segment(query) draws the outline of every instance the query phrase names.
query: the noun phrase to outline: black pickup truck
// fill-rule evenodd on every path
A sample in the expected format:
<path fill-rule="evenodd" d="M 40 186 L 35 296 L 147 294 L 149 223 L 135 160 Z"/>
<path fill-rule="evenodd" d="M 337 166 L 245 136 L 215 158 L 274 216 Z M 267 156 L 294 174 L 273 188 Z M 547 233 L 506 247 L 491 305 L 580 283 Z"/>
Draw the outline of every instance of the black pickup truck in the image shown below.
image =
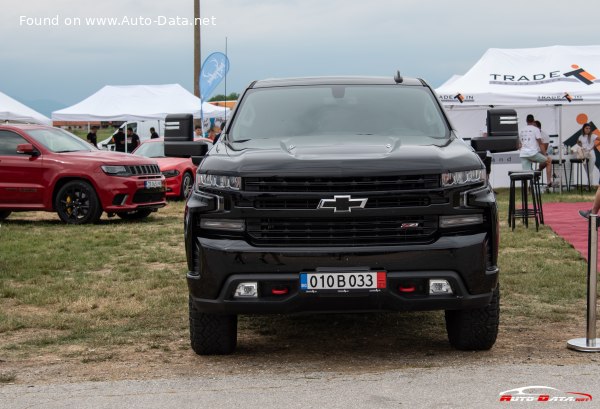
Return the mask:
<path fill-rule="evenodd" d="M 237 342 L 237 314 L 444 310 L 449 342 L 460 350 L 489 350 L 496 341 L 499 320 L 498 251 L 498 216 L 494 193 L 487 182 L 484 165 L 472 147 L 456 135 L 433 90 L 422 79 L 402 78 L 399 74 L 392 78 L 356 77 L 326 77 L 264 80 L 251 83 L 243 94 L 221 138 L 205 156 L 198 170 L 194 191 L 187 203 L 185 214 L 185 243 L 188 263 L 189 311 L 191 346 L 198 355 L 233 353 Z"/>

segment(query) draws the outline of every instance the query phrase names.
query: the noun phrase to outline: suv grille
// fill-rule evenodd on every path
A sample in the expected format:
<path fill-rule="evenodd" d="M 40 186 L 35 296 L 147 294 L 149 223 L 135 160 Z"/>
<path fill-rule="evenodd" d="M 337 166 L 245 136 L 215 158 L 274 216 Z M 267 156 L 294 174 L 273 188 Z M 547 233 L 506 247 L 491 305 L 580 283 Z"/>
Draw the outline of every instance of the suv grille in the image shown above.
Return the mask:
<path fill-rule="evenodd" d="M 127 166 L 127 170 L 133 175 L 161 175 L 160 169 L 158 165 L 150 164 L 148 165 L 131 165 Z"/>
<path fill-rule="evenodd" d="M 247 219 L 247 232 L 250 237 L 251 244 L 259 246 L 361 246 L 429 243 L 434 240 L 438 222 L 438 216 L 406 216 L 391 218 L 368 218 L 302 219 L 279 219 L 273 218 Z"/>
<path fill-rule="evenodd" d="M 244 190 L 254 192 L 357 192 L 384 191 L 388 192 L 393 191 L 428 189 L 440 188 L 440 177 L 438 173 L 431 175 L 413 175 L 378 177 L 348 177 L 334 178 L 280 177 L 258 178 L 244 178 Z"/>

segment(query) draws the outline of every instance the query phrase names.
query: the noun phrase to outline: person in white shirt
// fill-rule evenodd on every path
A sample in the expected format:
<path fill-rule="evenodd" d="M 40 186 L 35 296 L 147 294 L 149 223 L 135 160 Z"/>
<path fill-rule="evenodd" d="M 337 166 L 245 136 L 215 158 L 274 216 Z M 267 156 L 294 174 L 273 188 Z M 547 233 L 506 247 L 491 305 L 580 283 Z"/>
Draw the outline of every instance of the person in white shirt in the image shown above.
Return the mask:
<path fill-rule="evenodd" d="M 550 142 L 550 138 L 548 134 L 544 131 L 542 130 L 542 126 L 540 121 L 535 119 L 534 124 L 538 129 L 539 129 L 541 137 L 541 147 L 543 152 L 546 152 L 546 156 L 550 156 L 549 148 Z M 540 164 L 538 170 L 542 170 L 546 168 L 546 163 L 542 163 L 544 164 Z"/>
<path fill-rule="evenodd" d="M 584 123 L 582 127 L 582 135 L 580 135 L 578 139 L 577 144 L 580 150 L 580 154 L 578 154 L 578 158 L 587 159 L 587 163 L 586 170 L 589 181 L 590 179 L 590 184 L 593 184 L 591 180 L 595 164 L 596 155 L 595 152 L 595 143 L 594 143 L 597 138 L 597 136 L 591 133 L 591 127 L 589 123 Z"/>
<path fill-rule="evenodd" d="M 538 163 L 546 165 L 541 169 L 545 168 L 548 182 L 548 188 L 552 187 L 551 168 L 551 157 L 547 155 L 546 151 L 542 144 L 542 137 L 539 129 L 534 124 L 534 116 L 530 114 L 526 117 L 527 126 L 519 132 L 520 144 L 520 152 L 519 154 L 523 170 L 532 170 L 532 163 Z"/>

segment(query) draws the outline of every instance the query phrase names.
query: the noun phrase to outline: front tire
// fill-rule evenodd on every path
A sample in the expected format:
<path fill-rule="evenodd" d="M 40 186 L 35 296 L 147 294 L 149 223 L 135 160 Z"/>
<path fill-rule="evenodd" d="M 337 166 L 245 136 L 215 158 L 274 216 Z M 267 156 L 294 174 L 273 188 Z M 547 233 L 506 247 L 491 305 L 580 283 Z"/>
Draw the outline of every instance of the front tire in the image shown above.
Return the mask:
<path fill-rule="evenodd" d="M 140 210 L 135 210 L 127 212 L 120 212 L 116 213 L 118 217 L 119 217 L 124 220 L 139 220 L 147 217 L 152 213 L 152 209 L 138 209 Z"/>
<path fill-rule="evenodd" d="M 237 342 L 237 315 L 228 315 L 208 314 L 199 312 L 190 297 L 189 302 L 189 314 L 190 336 L 191 346 L 195 353 L 199 355 L 225 355 L 230 354 L 235 350 Z"/>
<path fill-rule="evenodd" d="M 0 211 L 0 221 L 1 221 L 7 218 L 11 213 L 11 211 Z"/>
<path fill-rule="evenodd" d="M 71 224 L 79 224 L 96 223 L 100 218 L 103 211 L 97 195 L 94 189 L 87 181 L 75 180 L 67 183 L 60 188 L 55 199 L 55 208 L 61 220 L 66 223 Z"/>
<path fill-rule="evenodd" d="M 490 304 L 482 308 L 465 310 L 449 310 L 445 311 L 445 315 L 446 327 L 449 341 L 452 346 L 459 350 L 489 350 L 494 344 L 496 340 L 498 332 L 500 308 L 499 305 L 500 293 L 499 284 L 494 291 Z"/>
<path fill-rule="evenodd" d="M 193 189 L 193 184 L 194 182 L 192 174 L 188 172 L 185 172 L 182 178 L 181 185 L 180 194 L 180 198 L 183 200 L 187 200 L 187 199 L 190 195 Z"/>

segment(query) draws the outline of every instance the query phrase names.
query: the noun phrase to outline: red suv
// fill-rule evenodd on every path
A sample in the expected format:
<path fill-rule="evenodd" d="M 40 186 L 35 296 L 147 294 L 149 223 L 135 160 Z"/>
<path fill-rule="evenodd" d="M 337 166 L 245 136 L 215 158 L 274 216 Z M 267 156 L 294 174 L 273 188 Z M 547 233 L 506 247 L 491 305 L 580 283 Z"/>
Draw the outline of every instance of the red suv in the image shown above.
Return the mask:
<path fill-rule="evenodd" d="M 165 180 L 155 160 L 128 154 L 98 150 L 79 138 L 61 129 L 37 125 L 0 125 L 0 220 L 5 219 L 12 211 L 56 211 L 63 222 L 74 224 L 92 223 L 98 221 L 103 211 L 128 219 L 144 218 L 157 209 L 166 205 L 165 192 Z"/>

